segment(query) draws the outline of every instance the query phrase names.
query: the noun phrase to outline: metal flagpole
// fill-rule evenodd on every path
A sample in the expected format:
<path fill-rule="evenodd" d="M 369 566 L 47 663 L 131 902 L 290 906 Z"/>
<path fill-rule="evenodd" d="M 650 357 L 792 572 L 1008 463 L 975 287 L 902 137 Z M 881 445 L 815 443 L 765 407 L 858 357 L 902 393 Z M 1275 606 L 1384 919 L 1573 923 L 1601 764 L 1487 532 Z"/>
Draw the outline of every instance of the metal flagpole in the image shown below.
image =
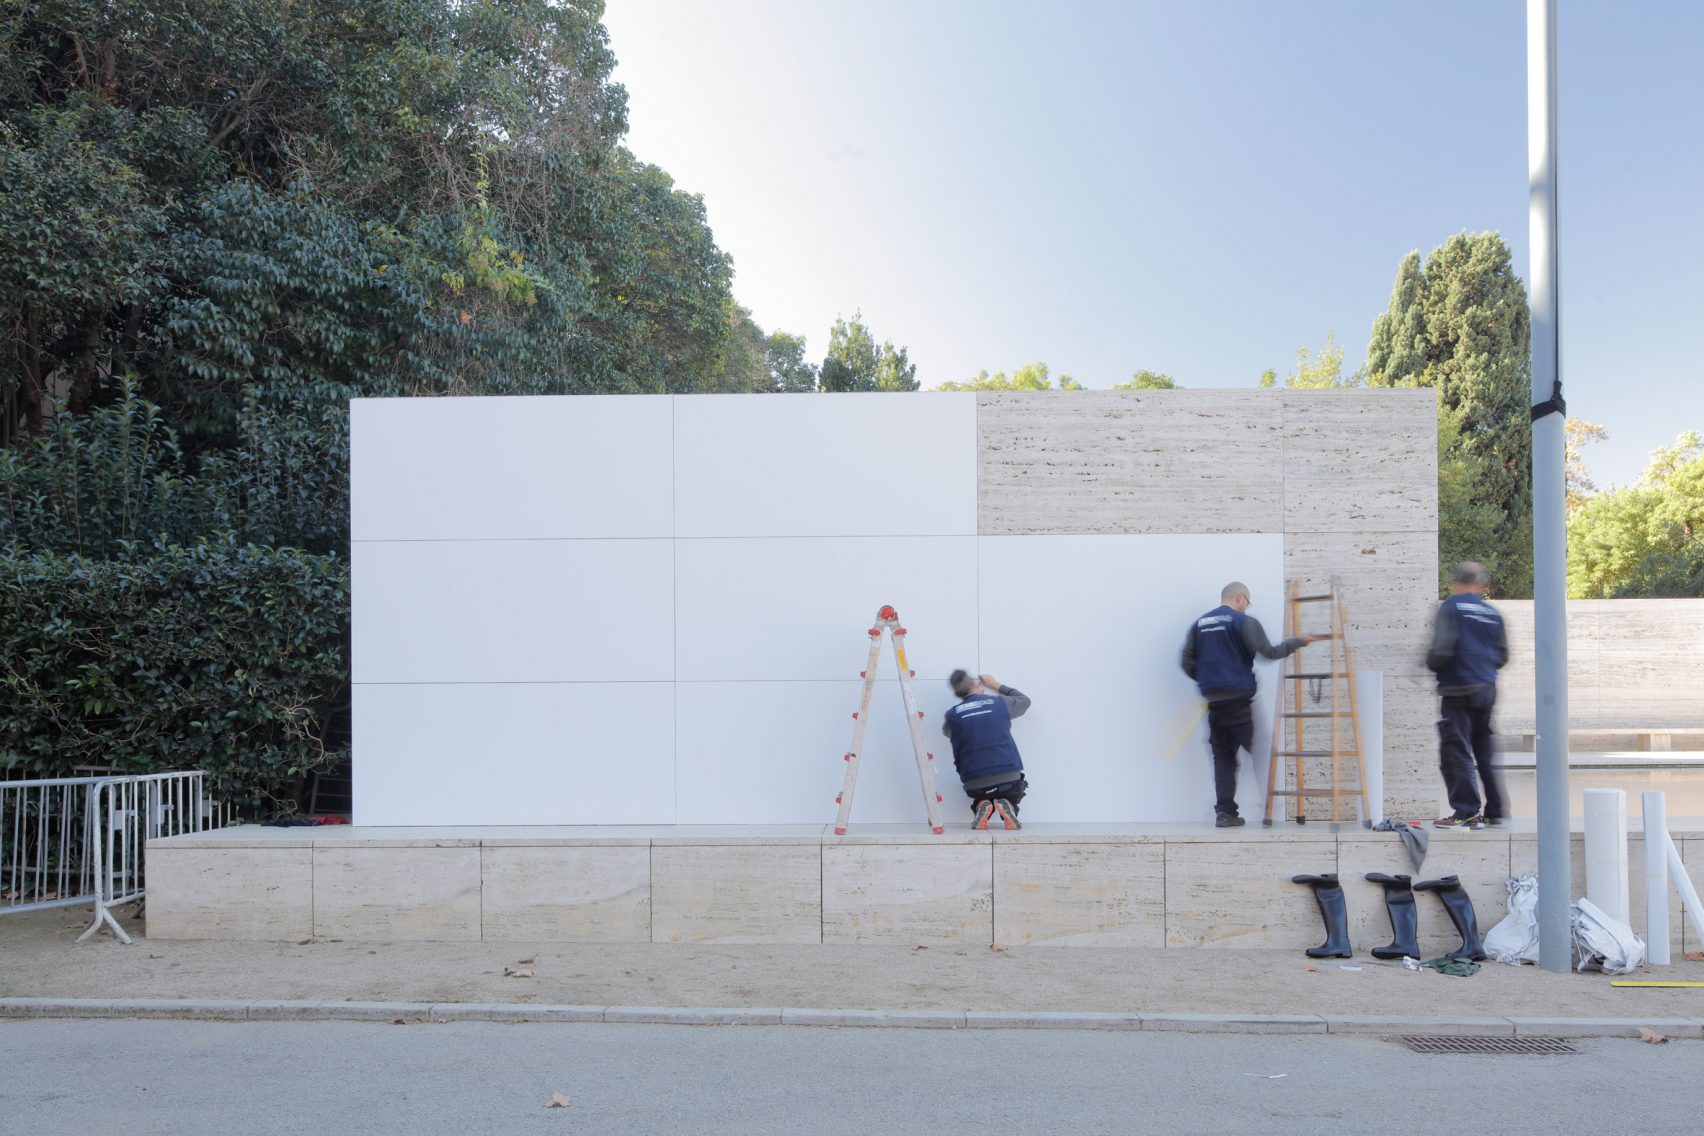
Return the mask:
<path fill-rule="evenodd" d="M 1532 448 L 1537 801 L 1539 854 L 1538 907 L 1540 966 L 1554 972 L 1568 972 L 1571 964 L 1570 922 L 1571 892 L 1565 589 L 1564 467 L 1565 417 L 1560 370 L 1557 189 L 1557 0 L 1527 0 L 1529 216 L 1532 376 Z"/>

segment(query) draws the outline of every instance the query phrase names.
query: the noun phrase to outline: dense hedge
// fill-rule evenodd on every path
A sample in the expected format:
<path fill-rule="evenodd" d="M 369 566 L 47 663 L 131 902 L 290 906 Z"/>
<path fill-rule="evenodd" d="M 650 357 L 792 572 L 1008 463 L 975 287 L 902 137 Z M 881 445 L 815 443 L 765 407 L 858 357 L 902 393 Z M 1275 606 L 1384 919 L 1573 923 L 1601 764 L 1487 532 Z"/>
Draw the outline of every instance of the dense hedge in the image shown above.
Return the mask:
<path fill-rule="evenodd" d="M 323 769 L 347 754 L 348 575 L 346 565 L 334 557 L 209 540 L 190 547 L 156 547 L 133 559 L 93 560 L 74 555 L 0 549 L 0 762 L 14 775 L 63 776 L 84 765 L 126 770 L 204 769 L 217 796 L 255 812 L 288 808 L 310 770 Z"/>

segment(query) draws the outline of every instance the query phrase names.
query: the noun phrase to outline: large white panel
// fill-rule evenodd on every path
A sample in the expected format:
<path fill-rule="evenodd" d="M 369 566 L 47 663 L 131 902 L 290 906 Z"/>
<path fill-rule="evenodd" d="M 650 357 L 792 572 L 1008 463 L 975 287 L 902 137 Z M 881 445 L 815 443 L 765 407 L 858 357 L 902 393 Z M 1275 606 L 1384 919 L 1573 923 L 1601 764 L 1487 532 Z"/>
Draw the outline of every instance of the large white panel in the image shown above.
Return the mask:
<path fill-rule="evenodd" d="M 668 680 L 673 678 L 673 542 L 666 540 L 356 542 L 352 545 L 353 669 L 355 682 L 536 682 Z"/>
<path fill-rule="evenodd" d="M 977 530 L 976 395 L 969 393 L 907 393 L 677 396 L 675 432 L 675 534 L 681 537 L 864 535 L 973 535 Z"/>
<path fill-rule="evenodd" d="M 813 538 L 686 540 L 676 541 L 677 677 L 682 680 L 824 680 L 856 678 L 867 659 L 869 629 L 880 606 L 893 604 L 908 630 L 907 656 L 920 681 L 942 680 L 976 653 L 976 537 Z M 887 645 L 879 673 L 894 678 L 896 663 Z"/>
<path fill-rule="evenodd" d="M 359 399 L 351 401 L 351 527 L 354 540 L 610 537 L 662 537 L 670 535 L 672 508 L 672 402 L 661 396 L 562 396 L 538 397 Z"/>
<path fill-rule="evenodd" d="M 846 768 L 842 758 L 850 746 L 862 683 L 854 680 L 830 682 L 684 682 L 677 684 L 677 813 L 680 824 L 832 824 Z M 883 680 L 875 689 L 852 815 L 853 823 L 927 822 L 925 807 L 897 681 Z M 953 697 L 943 681 L 918 685 L 926 745 L 936 754 L 935 775 L 949 822 L 967 822 L 968 806 L 952 768 L 947 740 L 940 734 L 941 718 Z"/>
<path fill-rule="evenodd" d="M 1013 726 L 1032 788 L 1023 810 L 1026 820 L 1083 822 L 1192 820 L 1211 818 L 1214 793 L 1194 687 L 1177 665 L 1189 621 L 1217 605 L 1221 585 L 1235 579 L 1250 585 L 1252 611 L 1276 641 L 1282 633 L 1282 535 L 1105 535 L 980 537 L 980 669 L 1032 696 L 1035 706 Z M 1277 663 L 1257 667 L 1263 692 L 1256 708 L 1256 753 L 1264 756 Z M 1245 816 L 1259 816 L 1264 797 L 1246 766 L 1238 799 Z M 1265 756 L 1256 761 L 1264 781 Z"/>
<path fill-rule="evenodd" d="M 674 712 L 671 683 L 532 684 L 356 685 L 353 689 L 353 758 L 355 823 L 363 825 L 479 825 L 668 824 L 676 822 L 672 789 Z"/>

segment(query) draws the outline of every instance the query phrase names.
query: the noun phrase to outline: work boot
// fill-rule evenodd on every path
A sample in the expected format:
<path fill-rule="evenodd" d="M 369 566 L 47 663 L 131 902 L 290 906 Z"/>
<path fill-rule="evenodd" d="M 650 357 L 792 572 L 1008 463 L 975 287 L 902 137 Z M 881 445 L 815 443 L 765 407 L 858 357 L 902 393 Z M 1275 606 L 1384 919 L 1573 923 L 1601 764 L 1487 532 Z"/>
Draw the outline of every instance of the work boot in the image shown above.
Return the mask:
<path fill-rule="evenodd" d="M 1383 886 L 1385 903 L 1393 931 L 1393 940 L 1390 945 L 1372 948 L 1371 953 L 1376 959 L 1393 959 L 1408 957 L 1418 960 L 1420 956 L 1417 939 L 1417 909 L 1411 885 L 1411 877 L 1406 875 L 1389 875 L 1381 873 L 1367 873 L 1365 879 Z"/>
<path fill-rule="evenodd" d="M 1414 890 L 1435 891 L 1462 939 L 1462 944 L 1458 949 L 1446 952 L 1448 957 L 1482 961 L 1487 957 L 1483 949 L 1470 897 L 1462 887 L 1456 875 L 1434 880 L 1415 882 Z"/>
<path fill-rule="evenodd" d="M 1352 951 L 1348 935 L 1345 896 L 1335 872 L 1318 875 L 1298 875 L 1292 877 L 1292 882 L 1312 886 L 1326 929 L 1326 942 L 1319 947 L 1306 949 L 1307 956 L 1313 958 L 1352 958 Z"/>
<path fill-rule="evenodd" d="M 1245 820 L 1235 813 L 1218 812 L 1216 815 L 1215 826 L 1219 828 L 1239 827 L 1245 825 Z"/>
<path fill-rule="evenodd" d="M 983 800 L 976 803 L 972 826 L 974 830 L 986 830 L 994 812 L 994 803 L 990 800 Z"/>
<path fill-rule="evenodd" d="M 1016 807 L 1008 800 L 999 797 L 993 801 L 994 813 L 1003 823 L 1007 830 L 1017 830 L 1021 828 L 1021 824 L 1018 819 Z"/>

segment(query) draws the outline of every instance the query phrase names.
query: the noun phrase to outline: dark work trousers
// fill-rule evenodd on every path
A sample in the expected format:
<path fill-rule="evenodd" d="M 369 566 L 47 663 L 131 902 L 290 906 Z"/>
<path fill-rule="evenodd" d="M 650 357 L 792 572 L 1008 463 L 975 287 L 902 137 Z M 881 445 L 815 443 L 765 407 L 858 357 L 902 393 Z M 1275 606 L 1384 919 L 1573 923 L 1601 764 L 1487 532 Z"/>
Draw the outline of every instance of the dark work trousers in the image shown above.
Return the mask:
<path fill-rule="evenodd" d="M 973 790 L 965 789 L 974 813 L 980 801 L 1002 799 L 1012 804 L 1014 815 L 1027 792 L 1027 780 L 1021 772 L 1015 780 Z"/>
<path fill-rule="evenodd" d="M 1492 727 L 1492 718 L 1496 695 L 1495 686 L 1482 686 L 1467 693 L 1442 696 L 1439 724 L 1441 770 L 1453 815 L 1460 820 L 1483 814 L 1488 819 L 1501 819 L 1507 815 Z M 1485 796 L 1481 808 L 1481 788 Z"/>
<path fill-rule="evenodd" d="M 1237 783 L 1238 749 L 1249 750 L 1252 758 L 1253 730 L 1252 699 L 1211 702 L 1208 707 L 1208 738 L 1213 763 L 1216 795 L 1215 812 L 1232 816 L 1239 815 L 1235 797 Z"/>

